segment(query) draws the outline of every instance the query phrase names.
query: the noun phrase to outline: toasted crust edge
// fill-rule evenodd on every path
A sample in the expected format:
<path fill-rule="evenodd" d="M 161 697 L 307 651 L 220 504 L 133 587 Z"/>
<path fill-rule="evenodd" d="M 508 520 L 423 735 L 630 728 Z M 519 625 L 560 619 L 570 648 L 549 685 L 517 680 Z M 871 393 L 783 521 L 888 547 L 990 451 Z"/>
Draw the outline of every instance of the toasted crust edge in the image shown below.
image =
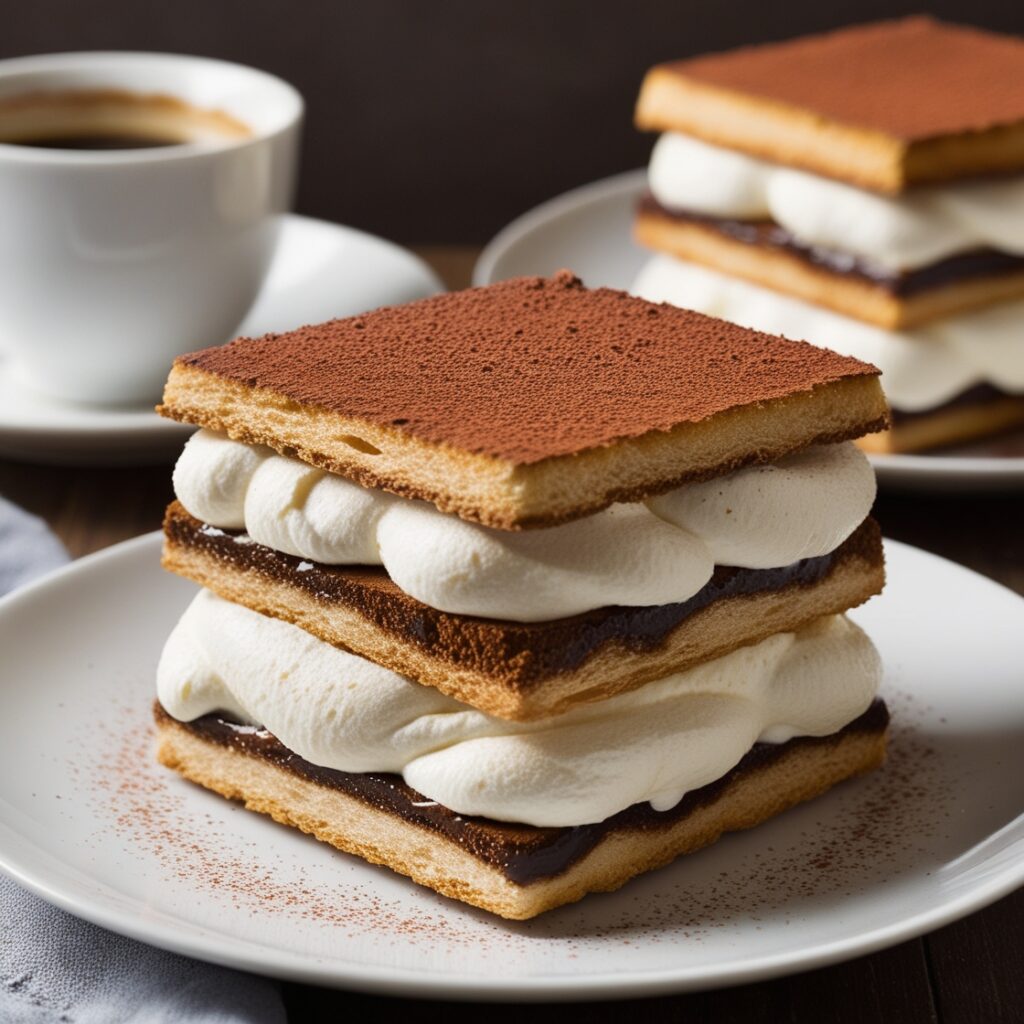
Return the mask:
<path fill-rule="evenodd" d="M 845 441 L 886 427 L 889 413 L 876 373 L 846 377 L 772 402 L 736 407 L 706 420 L 563 456 L 523 466 L 415 439 L 396 430 L 299 403 L 271 389 L 255 388 L 176 361 L 157 412 L 172 419 L 224 432 L 238 441 L 264 445 L 367 486 L 434 503 L 441 511 L 499 529 L 514 530 L 551 526 L 591 514 L 619 501 L 634 501 L 675 488 L 686 482 L 722 475 L 752 462 L 770 462 L 813 444 Z"/>
<path fill-rule="evenodd" d="M 344 852 L 387 867 L 441 894 L 483 909 L 507 919 L 524 920 L 579 899 L 591 892 L 614 891 L 636 876 L 713 843 L 725 833 L 753 827 L 795 805 L 818 796 L 840 782 L 876 768 L 884 761 L 887 732 L 852 732 L 836 741 L 797 746 L 764 768 L 739 777 L 714 800 L 666 828 L 611 831 L 587 855 L 560 875 L 519 886 L 445 837 L 439 836 L 390 813 L 374 809 L 339 791 L 305 780 L 259 757 L 206 740 L 172 719 L 157 717 L 158 760 L 188 780 L 309 834 Z"/>
<path fill-rule="evenodd" d="M 879 454 L 910 454 L 993 436 L 1024 424 L 1024 395 L 1000 398 L 969 405 L 957 406 L 916 415 L 908 420 L 898 421 L 890 430 L 859 439 L 857 443 L 865 452 Z"/>

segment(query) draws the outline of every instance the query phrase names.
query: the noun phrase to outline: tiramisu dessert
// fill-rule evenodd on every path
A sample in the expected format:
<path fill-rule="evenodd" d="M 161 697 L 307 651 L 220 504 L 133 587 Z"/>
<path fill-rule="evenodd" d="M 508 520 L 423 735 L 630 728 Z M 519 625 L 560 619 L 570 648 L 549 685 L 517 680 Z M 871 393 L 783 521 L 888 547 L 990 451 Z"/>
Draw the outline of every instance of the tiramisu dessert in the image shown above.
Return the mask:
<path fill-rule="evenodd" d="M 635 119 L 639 128 L 661 132 L 650 161 L 649 190 L 637 214 L 636 236 L 658 252 L 636 280 L 634 292 L 649 299 L 672 302 L 772 333 L 808 338 L 879 365 L 893 410 L 893 428 L 861 442 L 872 451 L 914 451 L 985 435 L 1024 421 L 1024 41 L 917 16 L 655 66 L 645 77 Z"/>
<path fill-rule="evenodd" d="M 202 428 L 188 443 L 173 473 L 177 500 L 167 509 L 164 565 L 204 586 L 169 638 L 158 671 L 159 760 L 195 782 L 443 893 L 510 918 L 525 918 L 626 881 L 877 766 L 883 758 L 888 714 L 876 695 L 881 667 L 871 642 L 841 614 L 882 589 L 883 568 L 872 472 L 852 439 L 885 426 L 887 411 L 875 368 L 857 360 L 611 290 L 589 290 L 566 270 L 551 278 L 518 279 L 182 356 L 169 377 L 161 412 Z"/>

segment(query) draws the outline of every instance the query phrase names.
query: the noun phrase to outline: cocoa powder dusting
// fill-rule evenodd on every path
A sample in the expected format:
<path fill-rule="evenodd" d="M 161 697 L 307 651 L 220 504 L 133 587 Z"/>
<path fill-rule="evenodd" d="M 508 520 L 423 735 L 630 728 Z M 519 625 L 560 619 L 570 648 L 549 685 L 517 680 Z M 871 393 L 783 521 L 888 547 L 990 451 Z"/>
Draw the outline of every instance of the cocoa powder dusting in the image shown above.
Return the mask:
<path fill-rule="evenodd" d="M 336 929 L 350 937 L 367 932 L 401 939 L 404 945 L 443 943 L 453 949 L 486 942 L 486 935 L 461 929 L 458 923 L 428 911 L 412 917 L 403 908 L 390 906 L 369 888 L 362 885 L 327 885 L 310 879 L 301 864 L 283 864 L 283 855 L 254 842 L 244 842 L 223 829 L 220 816 L 207 812 L 198 817 L 188 806 L 188 796 L 199 790 L 154 761 L 155 733 L 147 709 L 124 707 L 116 720 L 95 726 L 104 736 L 91 749 L 103 749 L 92 769 L 93 808 L 99 818 L 143 859 L 155 859 L 168 880 L 183 880 L 207 897 L 228 903 L 236 911 L 264 917 L 278 915 Z M 310 859 L 345 856 L 307 836 Z M 239 805 L 231 805 L 238 814 L 249 814 Z M 223 802 L 223 798 L 209 793 L 210 801 Z M 266 821 L 269 829 L 287 828 Z"/>
<path fill-rule="evenodd" d="M 439 953 L 469 951 L 484 959 L 536 954 L 536 942 L 555 943 L 558 955 L 571 959 L 618 944 L 697 942 L 725 931 L 799 922 L 815 900 L 833 902 L 877 890 L 907 872 L 920 870 L 936 840 L 950 835 L 956 765 L 946 762 L 921 735 L 925 709 L 905 694 L 886 692 L 894 723 L 888 763 L 879 771 L 849 783 L 779 819 L 634 881 L 616 894 L 596 895 L 528 922 L 507 922 L 432 894 L 410 883 L 400 900 L 382 895 L 377 877 L 353 882 L 346 869 L 351 859 L 312 839 L 296 854 L 275 847 L 271 833 L 258 843 L 240 838 L 220 797 L 203 795 L 211 810 L 196 814 L 196 789 L 154 761 L 149 705 L 127 707 L 96 726 L 104 735 L 92 737 L 74 759 L 84 772 L 98 831 L 112 831 L 139 860 L 156 863 L 170 882 L 184 882 L 199 895 L 246 916 L 273 917 L 327 929 L 340 936 Z M 322 867 L 331 858 L 339 859 L 338 882 L 325 882 Z M 268 830 L 285 828 L 265 821 Z"/>
<path fill-rule="evenodd" d="M 848 378 L 878 375 L 876 367 L 800 341 L 789 341 L 665 304 L 654 304 L 611 289 L 588 289 L 565 269 L 551 278 L 519 278 L 256 339 L 243 339 L 180 357 L 177 363 L 275 394 L 304 405 L 399 431 L 420 440 L 525 465 L 704 420 L 734 408 L 783 398 Z"/>
<path fill-rule="evenodd" d="M 777 101 L 853 126 L 870 129 L 908 141 L 963 134 L 1020 123 L 1024 118 L 1024 42 L 1014 37 L 919 16 L 855 26 L 781 42 L 756 45 L 675 62 L 665 66 L 681 76 L 735 92 Z"/>

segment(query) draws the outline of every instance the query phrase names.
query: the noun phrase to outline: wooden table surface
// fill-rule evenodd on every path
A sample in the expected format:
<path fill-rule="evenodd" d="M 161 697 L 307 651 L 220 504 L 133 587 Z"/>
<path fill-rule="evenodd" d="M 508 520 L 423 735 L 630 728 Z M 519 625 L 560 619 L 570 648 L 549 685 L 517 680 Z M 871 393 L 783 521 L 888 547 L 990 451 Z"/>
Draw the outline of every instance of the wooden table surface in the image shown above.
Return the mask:
<path fill-rule="evenodd" d="M 738 1022 L 922 1022 L 949 1024 L 1021 1024 L 1024 1020 L 1024 890 L 957 923 L 891 949 L 833 967 L 745 987 L 631 1003 L 609 1002 L 581 1008 L 593 1022 L 612 1021 L 636 1006 L 652 1020 Z M 0 494 L 46 519 L 75 557 L 158 527 L 171 493 L 168 466 L 119 469 L 57 468 L 0 460 Z M 968 496 L 882 494 L 875 510 L 886 534 L 957 561 L 1024 594 L 1024 496 L 1004 495 Z M 338 1012 L 366 1024 L 397 1011 L 410 1020 L 475 1020 L 480 1006 L 395 1000 L 287 984 L 284 989 L 291 1024 L 305 1024 Z M 451 288 L 466 285 L 475 254 L 472 248 L 420 248 Z M 537 1022 L 560 1019 L 566 1006 L 534 1006 L 526 1012 Z M 523 1009 L 497 1006 L 483 1010 L 492 1020 L 512 1020 Z"/>

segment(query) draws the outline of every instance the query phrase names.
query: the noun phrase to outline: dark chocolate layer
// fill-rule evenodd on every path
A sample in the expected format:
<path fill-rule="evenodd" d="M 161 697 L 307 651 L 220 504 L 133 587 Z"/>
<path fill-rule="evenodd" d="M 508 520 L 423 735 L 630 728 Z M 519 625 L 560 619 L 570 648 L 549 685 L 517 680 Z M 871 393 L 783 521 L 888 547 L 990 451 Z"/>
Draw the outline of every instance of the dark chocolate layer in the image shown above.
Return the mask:
<path fill-rule="evenodd" d="M 837 733 L 822 738 L 802 737 L 780 745 L 757 743 L 733 769 L 717 781 L 686 794 L 674 808 L 658 813 L 647 803 L 633 805 L 600 823 L 575 827 L 547 828 L 499 822 L 480 817 L 462 816 L 429 800 L 405 784 L 400 775 L 384 773 L 348 773 L 313 765 L 286 748 L 269 731 L 237 726 L 219 715 L 207 715 L 192 722 L 178 724 L 203 739 L 265 759 L 309 781 L 338 790 L 378 810 L 395 815 L 423 829 L 443 835 L 480 860 L 502 872 L 512 882 L 522 885 L 563 873 L 613 831 L 666 829 L 716 798 L 732 784 L 763 769 L 795 749 L 807 746 L 827 746 L 852 733 L 883 733 L 890 719 L 885 704 L 877 698 L 865 713 Z M 153 709 L 158 722 L 171 718 L 158 702 Z"/>
<path fill-rule="evenodd" d="M 805 559 L 782 568 L 758 570 L 718 566 L 711 580 L 695 595 L 685 602 L 645 607 L 608 607 L 548 622 L 520 623 L 444 613 L 423 604 L 398 589 L 382 567 L 323 565 L 302 560 L 255 543 L 235 543 L 240 531 L 227 531 L 204 526 L 175 501 L 168 509 L 163 528 L 173 544 L 203 550 L 232 565 L 304 590 L 324 604 L 338 603 L 351 606 L 375 625 L 434 657 L 490 675 L 523 692 L 551 677 L 577 668 L 611 642 L 632 653 L 656 650 L 683 621 L 718 600 L 816 584 L 851 559 L 878 566 L 882 560 L 881 535 L 877 523 L 869 517 L 838 549 L 824 556 Z"/>
<path fill-rule="evenodd" d="M 849 253 L 802 243 L 785 228 L 769 220 L 749 220 L 711 217 L 690 211 L 663 207 L 651 194 L 641 198 L 640 209 L 643 213 L 677 221 L 697 224 L 711 228 L 732 240 L 769 249 L 781 250 L 814 266 L 836 274 L 858 278 L 899 297 L 906 297 L 976 279 L 1024 270 L 1024 257 L 989 249 L 978 249 L 952 255 L 927 266 L 908 271 L 895 271 Z"/>
<path fill-rule="evenodd" d="M 1008 398 L 1017 398 L 1024 403 L 1024 395 L 1013 395 L 989 384 L 980 384 L 970 388 L 944 403 L 924 410 L 912 412 L 891 408 L 891 417 L 893 427 L 955 409 L 973 406 L 982 406 Z"/>

